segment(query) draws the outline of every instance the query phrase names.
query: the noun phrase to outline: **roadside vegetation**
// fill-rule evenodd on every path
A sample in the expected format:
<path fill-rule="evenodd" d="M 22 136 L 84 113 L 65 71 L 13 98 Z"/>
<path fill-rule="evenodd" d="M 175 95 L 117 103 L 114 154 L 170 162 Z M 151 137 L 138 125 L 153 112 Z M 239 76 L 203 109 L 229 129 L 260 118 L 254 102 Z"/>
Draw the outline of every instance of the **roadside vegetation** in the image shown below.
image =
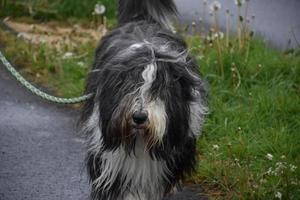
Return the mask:
<path fill-rule="evenodd" d="M 189 178 L 188 182 L 202 185 L 207 195 L 214 199 L 300 199 L 300 103 L 300 51 L 296 49 L 290 49 L 284 53 L 272 48 L 256 37 L 251 27 L 255 17 L 248 17 L 246 13 L 247 3 L 241 0 L 237 0 L 238 12 L 238 21 L 233 21 L 231 12 L 226 10 L 227 27 L 221 31 L 218 22 L 218 14 L 221 6 L 217 1 L 209 5 L 204 0 L 203 7 L 210 11 L 210 17 L 215 21 L 208 33 L 202 30 L 206 29 L 201 20 L 190 25 L 193 35 L 185 35 L 192 53 L 199 64 L 203 77 L 209 84 L 209 102 L 210 112 L 203 129 L 203 135 L 198 141 L 199 161 L 195 174 Z M 94 51 L 97 44 L 96 39 L 79 43 L 64 43 L 64 45 L 54 46 L 44 43 L 33 43 L 21 37 L 17 37 L 0 29 L 0 43 L 5 54 L 22 72 L 33 81 L 47 85 L 53 91 L 60 95 L 67 96 L 76 96 L 82 94 L 85 78 L 93 61 Z M 79 14 L 57 11 L 65 13 L 67 17 L 77 18 L 90 24 L 90 20 Z M 235 34 L 229 34 L 229 26 L 235 22 L 237 29 Z M 75 6 L 83 1 L 65 1 Z M 88 8 L 86 13 L 92 13 L 93 9 Z M 114 17 L 108 14 L 108 21 Z M 24 20 L 23 16 L 14 20 Z M 54 6 L 52 10 L 60 10 Z M 65 26 L 74 27 L 70 24 Z"/>

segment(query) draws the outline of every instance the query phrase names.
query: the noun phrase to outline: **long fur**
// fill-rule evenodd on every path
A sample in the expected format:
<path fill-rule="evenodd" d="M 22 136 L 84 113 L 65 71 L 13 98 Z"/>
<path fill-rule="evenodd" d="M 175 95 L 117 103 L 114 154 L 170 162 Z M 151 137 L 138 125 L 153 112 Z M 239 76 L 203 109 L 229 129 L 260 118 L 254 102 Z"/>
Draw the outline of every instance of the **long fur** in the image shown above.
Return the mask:
<path fill-rule="evenodd" d="M 203 82 L 199 75 L 198 67 L 188 54 L 187 47 L 182 38 L 171 31 L 168 17 L 176 13 L 176 9 L 172 0 L 119 0 L 119 26 L 104 37 L 96 51 L 95 60 L 87 82 L 86 93 L 92 92 L 96 94 L 94 98 L 86 102 L 83 109 L 81 121 L 83 131 L 87 138 L 87 152 L 86 163 L 92 187 L 91 196 L 92 200 L 159 200 L 171 191 L 172 189 L 184 175 L 191 172 L 195 164 L 196 138 L 199 134 L 204 117 L 207 112 L 206 103 L 206 90 Z M 141 110 L 145 111 L 149 115 L 143 129 L 137 128 L 132 119 L 133 113 Z"/>

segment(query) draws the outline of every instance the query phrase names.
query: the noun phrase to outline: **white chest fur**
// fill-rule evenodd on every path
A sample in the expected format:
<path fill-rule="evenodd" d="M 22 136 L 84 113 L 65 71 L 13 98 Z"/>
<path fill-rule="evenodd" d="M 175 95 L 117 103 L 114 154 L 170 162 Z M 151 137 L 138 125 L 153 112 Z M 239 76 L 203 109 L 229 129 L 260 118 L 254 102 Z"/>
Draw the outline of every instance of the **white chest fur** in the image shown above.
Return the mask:
<path fill-rule="evenodd" d="M 101 186 L 105 189 L 109 190 L 118 177 L 118 174 L 122 184 L 121 189 L 121 195 L 120 200 L 159 200 L 162 198 L 164 191 L 163 184 L 163 180 L 167 179 L 166 175 L 170 173 L 164 161 L 159 161 L 152 158 L 146 150 L 144 143 L 141 139 L 137 139 L 136 144 L 135 153 L 129 155 L 124 151 L 123 146 L 114 151 L 103 152 L 101 156 L 102 160 L 101 175 L 94 183 L 97 186 Z"/>

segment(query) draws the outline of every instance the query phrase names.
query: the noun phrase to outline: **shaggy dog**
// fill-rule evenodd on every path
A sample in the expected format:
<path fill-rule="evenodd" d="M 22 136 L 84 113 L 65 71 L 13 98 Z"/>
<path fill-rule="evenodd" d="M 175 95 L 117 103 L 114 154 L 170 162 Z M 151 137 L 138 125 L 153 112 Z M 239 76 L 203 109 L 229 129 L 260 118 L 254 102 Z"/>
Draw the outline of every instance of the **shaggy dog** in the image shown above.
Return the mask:
<path fill-rule="evenodd" d="M 92 70 L 88 78 L 86 93 L 95 93 L 95 97 L 87 101 L 84 107 L 81 122 L 83 127 L 82 129 L 87 138 L 88 147 L 86 161 L 88 172 L 92 187 L 91 196 L 92 200 L 159 200 L 169 193 L 184 175 L 192 171 L 195 163 L 195 153 L 196 139 L 199 134 L 206 111 L 206 91 L 203 82 L 199 76 L 198 67 L 188 53 L 186 44 L 181 37 L 174 33 L 170 20 L 176 15 L 176 8 L 173 0 L 119 0 L 118 21 L 118 26 L 103 38 L 96 52 L 95 59 Z"/>

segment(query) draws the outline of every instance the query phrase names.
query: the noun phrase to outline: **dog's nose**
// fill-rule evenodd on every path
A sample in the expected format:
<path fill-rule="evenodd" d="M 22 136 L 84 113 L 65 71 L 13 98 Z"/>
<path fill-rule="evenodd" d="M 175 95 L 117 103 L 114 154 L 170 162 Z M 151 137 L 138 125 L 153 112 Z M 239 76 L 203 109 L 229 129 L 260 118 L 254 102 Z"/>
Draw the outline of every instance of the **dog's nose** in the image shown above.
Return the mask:
<path fill-rule="evenodd" d="M 133 117 L 133 120 L 135 123 L 140 125 L 146 122 L 148 118 L 148 114 L 145 112 L 141 111 L 138 111 L 134 112 L 134 113 L 132 117 Z"/>

